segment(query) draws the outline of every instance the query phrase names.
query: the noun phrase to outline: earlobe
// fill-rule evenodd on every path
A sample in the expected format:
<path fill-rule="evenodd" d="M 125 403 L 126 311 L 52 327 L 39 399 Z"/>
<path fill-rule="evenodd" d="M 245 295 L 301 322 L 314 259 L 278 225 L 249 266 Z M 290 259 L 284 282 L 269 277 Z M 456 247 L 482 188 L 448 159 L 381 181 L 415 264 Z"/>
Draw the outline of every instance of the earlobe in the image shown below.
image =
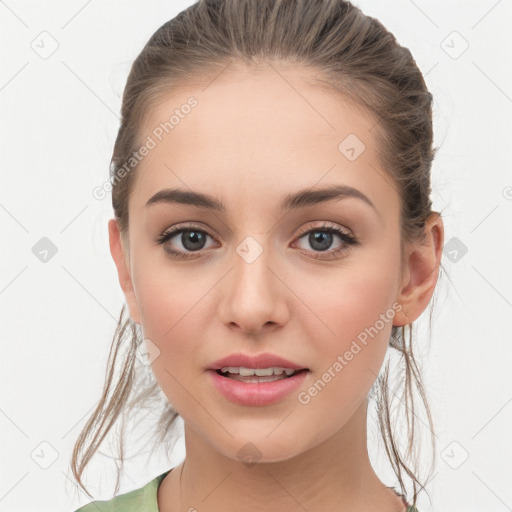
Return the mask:
<path fill-rule="evenodd" d="M 140 324 L 140 315 L 135 296 L 129 265 L 129 257 L 123 246 L 123 242 L 119 228 L 118 223 L 116 219 L 110 219 L 108 223 L 110 251 L 117 269 L 118 279 L 126 300 L 132 320 L 136 323 Z"/>
<path fill-rule="evenodd" d="M 409 324 L 418 318 L 426 308 L 433 294 L 438 277 L 444 239 L 444 228 L 442 219 L 438 212 L 433 212 L 428 218 L 426 222 L 423 241 L 414 243 L 410 247 L 406 263 L 406 267 L 401 285 L 400 293 L 397 300 L 403 307 L 395 316 L 393 325 L 400 326 Z"/>
<path fill-rule="evenodd" d="M 403 304 L 400 303 L 400 310 L 396 312 L 393 321 L 393 325 L 399 327 L 412 323 L 409 319 L 406 309 L 405 309 Z"/>

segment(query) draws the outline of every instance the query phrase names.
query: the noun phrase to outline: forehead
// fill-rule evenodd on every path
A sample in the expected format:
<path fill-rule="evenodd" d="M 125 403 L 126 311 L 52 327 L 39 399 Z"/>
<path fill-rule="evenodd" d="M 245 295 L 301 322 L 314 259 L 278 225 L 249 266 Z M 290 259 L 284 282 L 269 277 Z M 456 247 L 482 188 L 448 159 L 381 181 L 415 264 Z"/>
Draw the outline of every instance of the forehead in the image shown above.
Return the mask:
<path fill-rule="evenodd" d="M 313 71 L 297 67 L 280 68 L 273 65 L 250 70 L 224 71 L 198 86 L 174 90 L 157 103 L 147 114 L 139 135 L 141 141 L 152 139 L 156 143 L 139 165 L 137 183 L 132 195 L 137 208 L 162 187 L 175 186 L 214 193 L 229 204 L 229 193 L 254 197 L 260 192 L 268 197 L 271 190 L 289 192 L 300 188 L 337 183 L 346 184 L 359 188 L 375 202 L 396 201 L 379 161 L 381 156 L 375 142 L 376 120 L 370 113 L 354 105 L 341 95 L 329 92 L 315 84 Z M 382 186 L 387 187 L 387 199 L 377 197 Z"/>

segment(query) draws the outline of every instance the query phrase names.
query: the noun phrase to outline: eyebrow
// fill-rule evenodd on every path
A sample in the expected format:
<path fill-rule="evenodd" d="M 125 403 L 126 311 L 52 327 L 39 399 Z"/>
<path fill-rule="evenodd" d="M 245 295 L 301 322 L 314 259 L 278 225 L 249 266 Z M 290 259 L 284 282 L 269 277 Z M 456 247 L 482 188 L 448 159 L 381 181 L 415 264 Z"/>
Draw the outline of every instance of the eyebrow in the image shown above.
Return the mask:
<path fill-rule="evenodd" d="M 347 185 L 333 185 L 328 187 L 314 190 L 310 188 L 301 190 L 287 195 L 283 198 L 279 207 L 281 211 L 308 207 L 329 201 L 342 199 L 350 197 L 359 199 L 369 205 L 377 212 L 375 205 L 367 196 L 357 189 Z M 163 189 L 156 193 L 147 201 L 146 206 L 150 206 L 159 203 L 174 203 L 190 205 L 202 209 L 223 212 L 227 211 L 227 207 L 223 203 L 212 196 L 205 194 L 189 190 L 177 189 Z"/>

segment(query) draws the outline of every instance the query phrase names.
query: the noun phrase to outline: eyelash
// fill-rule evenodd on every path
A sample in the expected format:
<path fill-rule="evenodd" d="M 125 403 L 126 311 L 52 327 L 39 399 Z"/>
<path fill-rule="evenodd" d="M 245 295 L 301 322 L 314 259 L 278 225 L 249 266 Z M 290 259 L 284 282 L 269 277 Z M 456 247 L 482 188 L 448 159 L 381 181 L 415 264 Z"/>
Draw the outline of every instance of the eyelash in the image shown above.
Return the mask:
<path fill-rule="evenodd" d="M 360 244 L 357 238 L 343 231 L 334 225 L 330 225 L 326 222 L 323 226 L 302 229 L 297 238 L 298 240 L 305 235 L 314 232 L 330 233 L 338 235 L 344 242 L 340 248 L 328 251 L 313 251 L 318 256 L 311 256 L 315 259 L 323 259 L 320 255 L 328 255 L 332 257 L 349 250 L 351 246 Z M 208 231 L 193 224 L 179 225 L 157 236 L 155 242 L 160 245 L 165 244 L 168 240 L 181 233 L 189 231 L 196 231 L 214 238 Z M 192 253 L 185 253 L 168 248 L 164 249 L 173 257 L 179 259 L 189 259 L 201 251 L 196 251 Z"/>

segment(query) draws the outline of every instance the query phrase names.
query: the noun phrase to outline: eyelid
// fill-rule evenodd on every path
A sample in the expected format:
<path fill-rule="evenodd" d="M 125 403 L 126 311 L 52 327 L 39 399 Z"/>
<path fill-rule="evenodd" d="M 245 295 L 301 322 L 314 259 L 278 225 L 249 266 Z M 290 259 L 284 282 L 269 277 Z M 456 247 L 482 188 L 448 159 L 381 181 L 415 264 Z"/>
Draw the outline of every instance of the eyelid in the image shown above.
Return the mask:
<path fill-rule="evenodd" d="M 217 241 L 217 239 L 211 232 L 208 228 L 201 226 L 200 222 L 192 222 L 187 222 L 176 224 L 170 228 L 165 230 L 161 235 L 157 235 L 155 239 L 157 242 L 165 238 L 171 238 L 179 234 L 183 231 L 199 231 L 204 232 L 211 238 Z"/>
<path fill-rule="evenodd" d="M 346 228 L 341 227 L 337 224 L 329 221 L 323 221 L 322 225 L 308 225 L 300 229 L 299 234 L 298 232 L 297 238 L 299 238 L 303 235 L 312 231 L 316 230 L 321 231 L 325 229 L 334 228 L 340 231 L 348 236 L 353 237 L 349 229 L 346 233 L 345 231 Z M 310 222 L 315 222 L 314 220 Z"/>
<path fill-rule="evenodd" d="M 163 235 L 170 234 L 176 234 L 182 231 L 187 230 L 192 230 L 201 231 L 207 233 L 211 237 L 215 239 L 216 237 L 211 233 L 209 229 L 204 226 L 199 222 L 190 221 L 188 222 L 180 223 L 172 226 L 171 228 L 165 230 Z"/>

